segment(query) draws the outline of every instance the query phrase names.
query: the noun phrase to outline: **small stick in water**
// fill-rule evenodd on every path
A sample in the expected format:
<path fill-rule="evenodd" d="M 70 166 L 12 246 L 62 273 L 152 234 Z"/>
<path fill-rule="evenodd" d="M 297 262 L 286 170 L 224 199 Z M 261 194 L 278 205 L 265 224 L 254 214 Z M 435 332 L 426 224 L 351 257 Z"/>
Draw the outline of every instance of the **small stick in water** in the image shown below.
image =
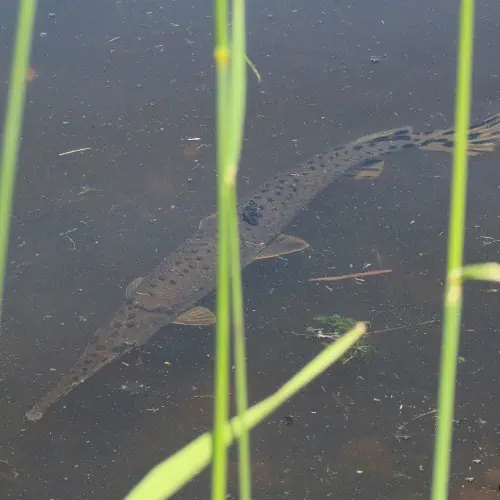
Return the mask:
<path fill-rule="evenodd" d="M 353 278 L 357 278 L 365 276 L 377 275 L 384 274 L 392 272 L 392 269 L 386 269 L 382 270 L 376 270 L 357 273 L 347 274 L 338 276 L 330 277 L 326 277 L 312 278 L 307 281 L 313 282 L 328 281 L 336 281 Z"/>

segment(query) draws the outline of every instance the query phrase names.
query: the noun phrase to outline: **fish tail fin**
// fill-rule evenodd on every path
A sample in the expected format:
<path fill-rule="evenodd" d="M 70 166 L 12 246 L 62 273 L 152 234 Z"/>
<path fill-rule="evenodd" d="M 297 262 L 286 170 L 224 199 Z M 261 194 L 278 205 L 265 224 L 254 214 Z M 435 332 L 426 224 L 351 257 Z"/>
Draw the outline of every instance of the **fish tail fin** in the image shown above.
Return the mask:
<path fill-rule="evenodd" d="M 475 156 L 494 151 L 496 147 L 500 142 L 500 112 L 473 126 L 469 129 L 468 143 L 468 156 Z M 422 134 L 421 142 L 419 146 L 420 149 L 432 151 L 452 152 L 455 144 L 454 136 L 455 132 L 453 128 L 449 128 L 428 133 Z"/>

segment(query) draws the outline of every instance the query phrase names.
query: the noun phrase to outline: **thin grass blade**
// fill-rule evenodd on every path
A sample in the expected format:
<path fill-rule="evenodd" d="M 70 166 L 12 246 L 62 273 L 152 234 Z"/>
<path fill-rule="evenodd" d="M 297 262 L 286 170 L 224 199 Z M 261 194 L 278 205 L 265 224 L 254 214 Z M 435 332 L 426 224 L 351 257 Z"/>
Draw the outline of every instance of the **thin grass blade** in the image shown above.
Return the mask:
<path fill-rule="evenodd" d="M 450 219 L 448 242 L 447 276 L 445 292 L 443 331 L 438 397 L 438 413 L 433 468 L 433 478 L 431 496 L 431 500 L 446 500 L 448 495 L 454 412 L 456 377 L 462 307 L 462 273 L 467 191 L 468 143 L 468 133 L 470 118 L 470 107 L 474 26 L 474 0 L 462 0 L 460 9 L 458 58 L 457 69 L 457 91 L 455 107 L 455 146 L 454 150 L 451 192 Z"/>
<path fill-rule="evenodd" d="M 34 23 L 37 5 L 37 0 L 20 0 L 17 27 L 13 53 L 13 60 L 9 84 L 6 113 L 4 122 L 1 161 L 0 182 L 0 325 L 3 306 L 3 300 L 11 214 L 21 133 L 26 91 L 26 74 L 29 64 L 31 49 Z"/>
<path fill-rule="evenodd" d="M 270 396 L 250 408 L 242 417 L 236 416 L 224 425 L 223 432 L 223 443 L 226 448 L 245 430 L 252 429 L 317 377 L 335 362 L 341 358 L 366 333 L 366 327 L 364 323 L 358 323 L 353 329 L 345 334 L 338 340 L 328 346 L 278 390 Z M 212 437 L 211 433 L 205 433 L 175 454 L 159 464 L 149 472 L 135 488 L 126 496 L 125 500 L 162 500 L 170 498 L 209 464 L 212 456 Z"/>

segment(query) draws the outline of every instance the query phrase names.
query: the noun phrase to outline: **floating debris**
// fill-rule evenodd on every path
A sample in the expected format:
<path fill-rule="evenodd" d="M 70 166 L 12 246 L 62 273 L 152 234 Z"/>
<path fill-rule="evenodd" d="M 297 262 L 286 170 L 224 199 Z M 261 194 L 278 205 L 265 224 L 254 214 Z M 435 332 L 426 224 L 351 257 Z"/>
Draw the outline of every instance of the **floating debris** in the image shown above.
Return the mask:
<path fill-rule="evenodd" d="M 26 72 L 26 79 L 28 83 L 30 83 L 34 81 L 38 75 L 34 68 L 30 67 L 29 67 Z"/>
<path fill-rule="evenodd" d="M 80 189 L 81 189 L 77 194 L 78 196 L 82 196 L 88 193 L 92 193 L 101 192 L 102 190 L 103 189 L 87 186 L 81 186 Z"/>
<path fill-rule="evenodd" d="M 58 154 L 58 156 L 64 156 L 77 153 L 86 151 L 91 150 L 91 147 L 84 147 L 86 148 L 81 148 L 64 152 Z"/>

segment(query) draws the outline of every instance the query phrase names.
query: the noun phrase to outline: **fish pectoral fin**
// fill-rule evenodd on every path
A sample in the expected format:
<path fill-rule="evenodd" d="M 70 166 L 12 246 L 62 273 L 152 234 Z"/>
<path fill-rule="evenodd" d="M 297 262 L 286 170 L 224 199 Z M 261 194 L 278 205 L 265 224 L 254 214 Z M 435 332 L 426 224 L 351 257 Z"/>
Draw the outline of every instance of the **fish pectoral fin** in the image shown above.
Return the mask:
<path fill-rule="evenodd" d="M 125 294 L 125 298 L 127 302 L 131 302 L 133 299 L 136 291 L 144 279 L 144 277 L 139 277 L 135 279 L 126 287 Z"/>
<path fill-rule="evenodd" d="M 281 234 L 256 256 L 256 260 L 275 258 L 285 255 L 305 250 L 305 249 L 309 248 L 309 244 L 305 240 L 286 234 Z"/>
<path fill-rule="evenodd" d="M 208 326 L 212 325 L 216 323 L 216 317 L 214 313 L 210 310 L 204 307 L 198 306 L 191 309 L 177 317 L 172 323 L 180 325 L 195 326 Z"/>

